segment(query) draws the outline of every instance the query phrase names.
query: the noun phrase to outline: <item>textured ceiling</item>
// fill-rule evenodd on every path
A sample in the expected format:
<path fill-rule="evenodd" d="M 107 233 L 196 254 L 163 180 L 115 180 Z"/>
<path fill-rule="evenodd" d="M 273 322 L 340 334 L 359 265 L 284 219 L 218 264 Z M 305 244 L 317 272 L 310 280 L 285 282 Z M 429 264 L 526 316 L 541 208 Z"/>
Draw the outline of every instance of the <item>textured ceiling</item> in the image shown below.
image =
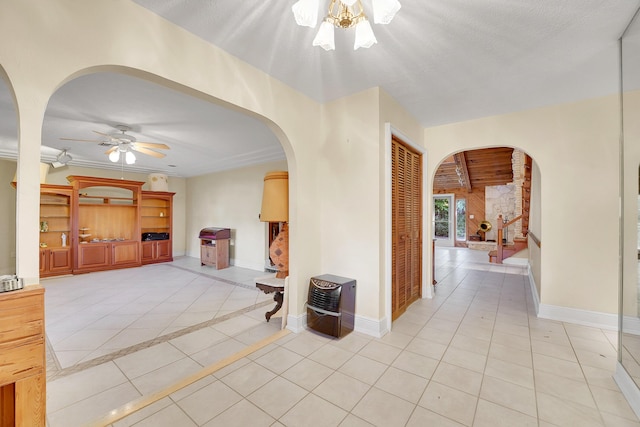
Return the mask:
<path fill-rule="evenodd" d="M 328 52 L 310 45 L 318 29 L 296 26 L 290 9 L 295 0 L 265 1 L 242 1 L 136 0 L 134 1 L 257 67 L 318 101 L 324 102 L 380 85 L 426 127 L 441 124 L 610 94 L 618 89 L 617 41 L 640 3 L 635 0 L 401 0 L 402 7 L 390 25 L 371 25 L 379 42 L 371 48 L 353 51 L 353 30 L 336 30 L 336 50 Z M 366 11 L 370 10 L 371 0 L 362 0 Z M 321 17 L 328 1 L 321 0 Z"/>
<path fill-rule="evenodd" d="M 639 5 L 640 0 L 413 0 L 401 0 L 401 9 L 390 25 L 372 25 L 379 43 L 368 49 L 353 50 L 353 30 L 336 30 L 336 50 L 327 52 L 310 44 L 317 30 L 296 25 L 290 10 L 294 0 L 265 1 L 209 0 L 133 0 L 140 5 L 229 52 L 322 103 L 379 85 L 425 127 L 611 94 L 618 90 L 618 39 Z M 125 76 L 104 73 L 81 77 L 66 84 L 52 98 L 44 120 L 42 158 L 50 162 L 62 148 L 69 148 L 74 164 L 97 167 L 119 167 L 106 162 L 105 148 L 93 144 L 61 141 L 60 137 L 94 139 L 96 131 L 111 133 L 117 124 L 132 125 L 132 133 L 138 140 L 165 143 L 171 147 L 164 160 L 138 155 L 139 161 L 127 169 L 143 172 L 159 171 L 178 176 L 194 176 L 223 169 L 285 158 L 279 143 L 267 126 L 254 119 L 149 83 Z M 0 84 L 0 157 L 16 158 L 16 117 L 8 89 Z M 371 0 L 363 0 L 365 11 L 369 11 Z"/>

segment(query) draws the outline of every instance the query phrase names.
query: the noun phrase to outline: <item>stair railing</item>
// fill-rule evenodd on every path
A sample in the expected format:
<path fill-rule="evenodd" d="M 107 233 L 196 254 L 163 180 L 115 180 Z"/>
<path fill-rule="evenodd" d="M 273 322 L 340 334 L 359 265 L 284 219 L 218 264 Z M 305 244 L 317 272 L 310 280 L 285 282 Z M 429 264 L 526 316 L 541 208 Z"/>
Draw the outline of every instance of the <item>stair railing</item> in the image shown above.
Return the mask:
<path fill-rule="evenodd" d="M 497 233 L 496 264 L 502 264 L 503 259 L 503 229 L 511 225 L 521 219 L 523 215 L 520 215 L 507 222 L 503 221 L 503 217 L 500 213 L 497 220 Z"/>

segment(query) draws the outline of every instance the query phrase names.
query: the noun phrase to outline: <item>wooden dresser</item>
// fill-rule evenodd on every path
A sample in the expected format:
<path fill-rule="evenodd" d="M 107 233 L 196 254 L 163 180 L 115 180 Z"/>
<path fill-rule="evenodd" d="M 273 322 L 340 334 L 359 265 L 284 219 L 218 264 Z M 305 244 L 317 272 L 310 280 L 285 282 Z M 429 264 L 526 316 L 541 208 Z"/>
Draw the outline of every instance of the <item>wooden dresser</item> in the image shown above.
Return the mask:
<path fill-rule="evenodd" d="M 20 290 L 0 294 L 0 427 L 27 426 L 45 426 L 46 386 L 44 332 L 44 289 L 39 286 L 30 286 Z"/>

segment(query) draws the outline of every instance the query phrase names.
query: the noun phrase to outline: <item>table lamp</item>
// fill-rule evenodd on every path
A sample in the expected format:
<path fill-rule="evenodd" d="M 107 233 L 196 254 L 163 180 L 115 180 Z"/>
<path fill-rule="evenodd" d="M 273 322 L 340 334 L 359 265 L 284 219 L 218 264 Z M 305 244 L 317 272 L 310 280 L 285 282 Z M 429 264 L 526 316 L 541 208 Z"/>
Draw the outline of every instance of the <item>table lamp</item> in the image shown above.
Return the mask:
<path fill-rule="evenodd" d="M 260 221 L 265 222 L 278 222 L 283 223 L 281 230 L 270 246 L 269 251 L 270 259 L 274 263 L 277 270 L 276 278 L 284 278 L 288 276 L 289 264 L 288 237 L 288 171 L 267 172 L 264 178 L 264 185 Z"/>

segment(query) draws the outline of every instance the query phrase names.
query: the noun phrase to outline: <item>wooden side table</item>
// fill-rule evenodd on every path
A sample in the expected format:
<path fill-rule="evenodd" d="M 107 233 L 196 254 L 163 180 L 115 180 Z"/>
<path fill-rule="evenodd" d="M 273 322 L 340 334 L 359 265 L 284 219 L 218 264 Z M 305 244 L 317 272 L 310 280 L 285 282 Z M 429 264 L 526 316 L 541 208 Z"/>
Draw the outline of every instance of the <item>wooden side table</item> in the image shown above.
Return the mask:
<path fill-rule="evenodd" d="M 273 276 L 267 276 L 255 279 L 256 281 L 256 287 L 261 290 L 266 294 L 275 293 L 274 298 L 276 305 L 272 310 L 265 313 L 265 317 L 268 322 L 273 315 L 281 308 L 283 304 L 285 285 L 285 278 L 277 278 Z"/>

